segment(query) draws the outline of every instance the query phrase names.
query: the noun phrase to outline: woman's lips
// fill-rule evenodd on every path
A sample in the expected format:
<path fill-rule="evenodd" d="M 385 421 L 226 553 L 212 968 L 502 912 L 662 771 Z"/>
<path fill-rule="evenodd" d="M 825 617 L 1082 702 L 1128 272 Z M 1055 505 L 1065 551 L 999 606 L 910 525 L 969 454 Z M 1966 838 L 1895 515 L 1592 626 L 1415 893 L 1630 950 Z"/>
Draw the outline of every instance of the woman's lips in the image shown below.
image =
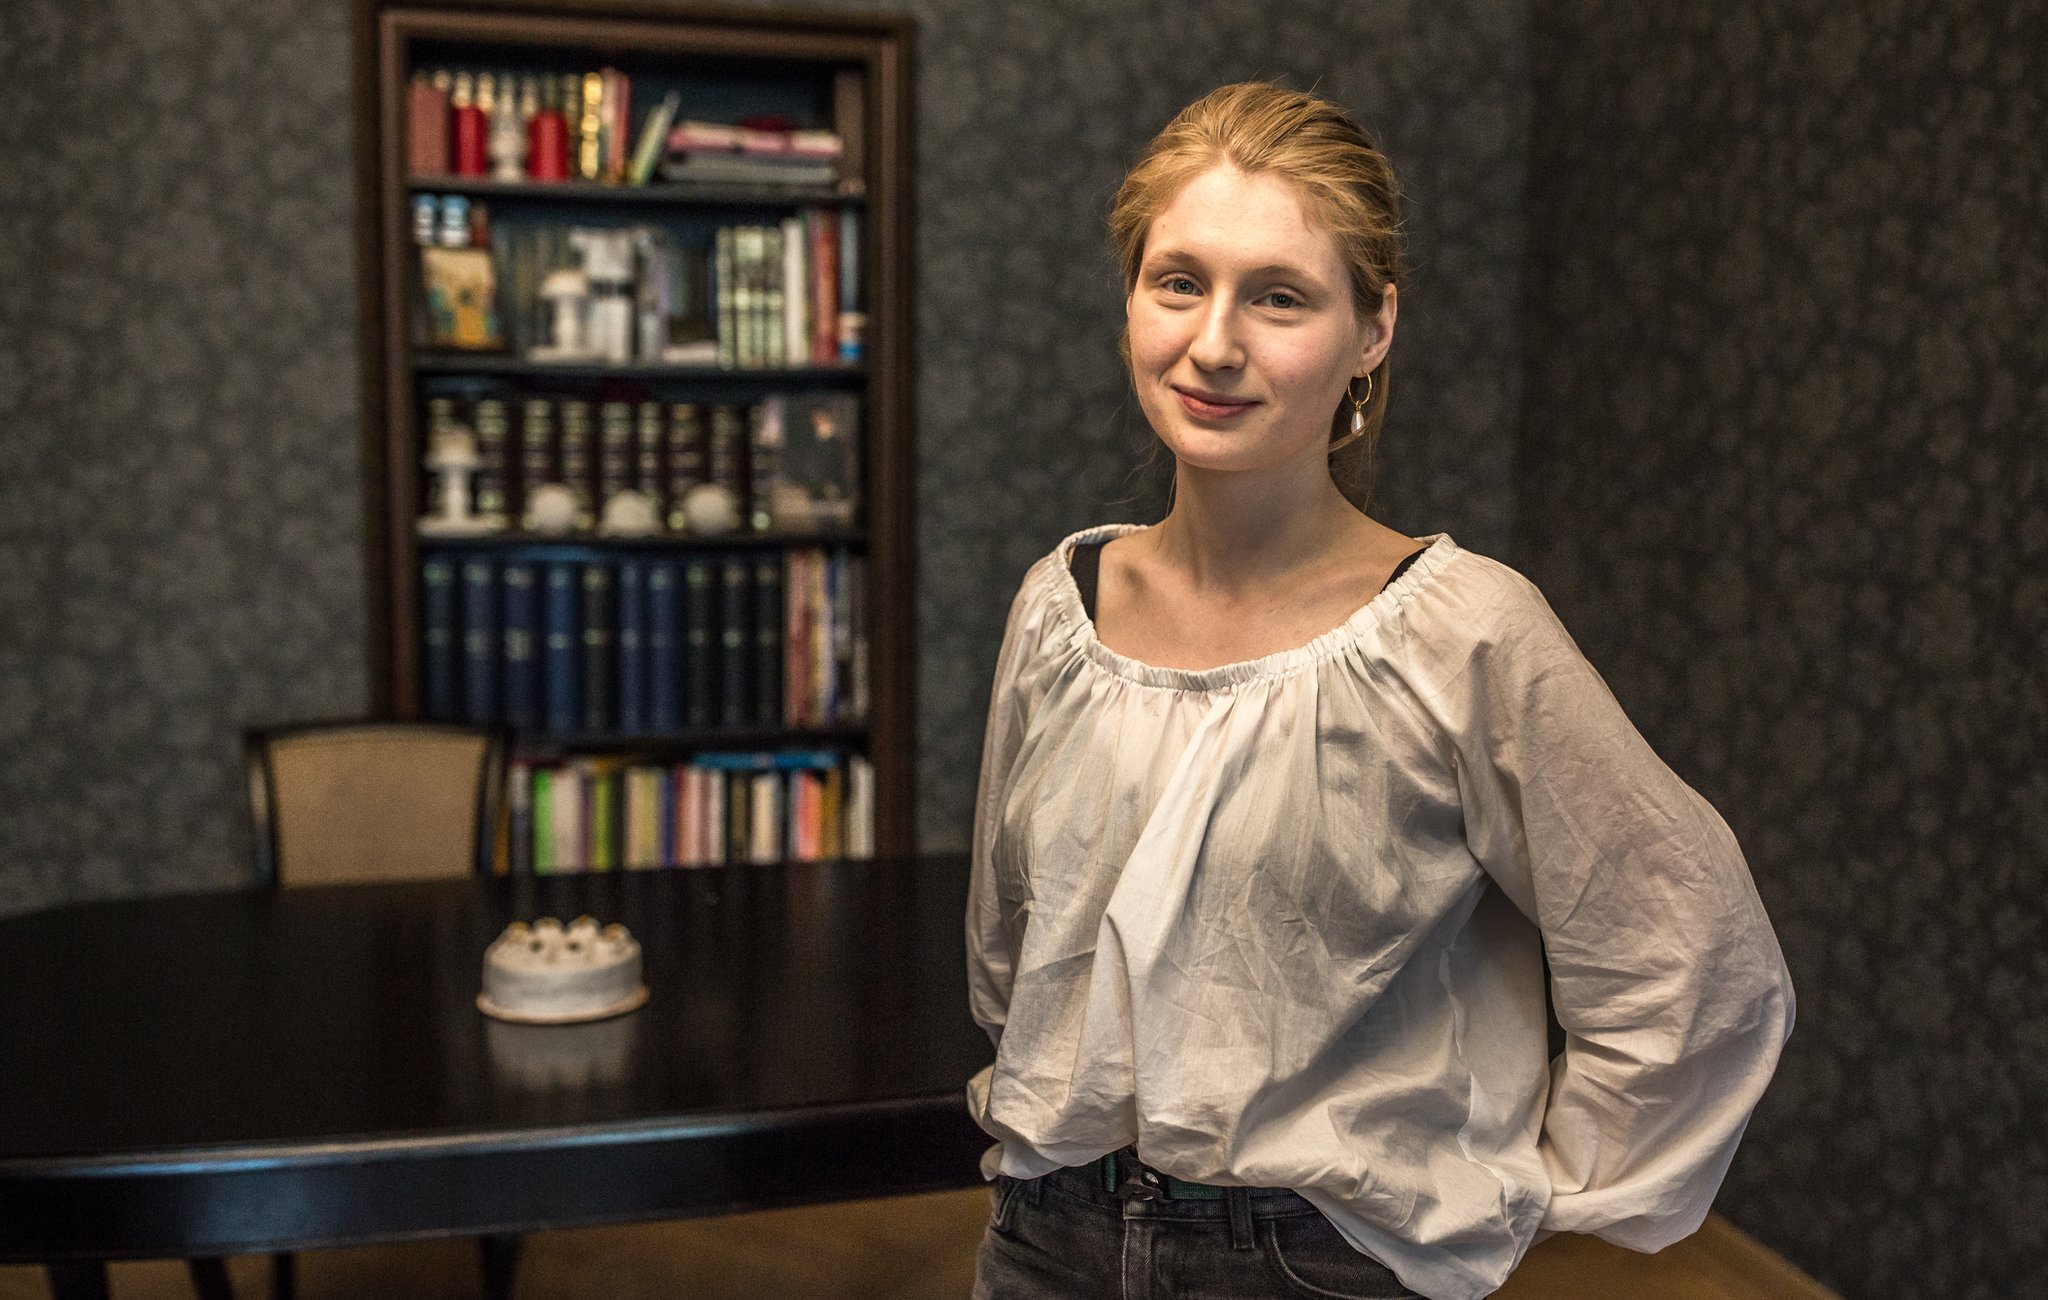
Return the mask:
<path fill-rule="evenodd" d="M 1176 387 L 1175 394 L 1185 410 L 1197 417 L 1207 419 L 1226 419 L 1245 413 L 1257 405 L 1256 401 L 1240 401 L 1236 402 L 1209 400 Z"/>

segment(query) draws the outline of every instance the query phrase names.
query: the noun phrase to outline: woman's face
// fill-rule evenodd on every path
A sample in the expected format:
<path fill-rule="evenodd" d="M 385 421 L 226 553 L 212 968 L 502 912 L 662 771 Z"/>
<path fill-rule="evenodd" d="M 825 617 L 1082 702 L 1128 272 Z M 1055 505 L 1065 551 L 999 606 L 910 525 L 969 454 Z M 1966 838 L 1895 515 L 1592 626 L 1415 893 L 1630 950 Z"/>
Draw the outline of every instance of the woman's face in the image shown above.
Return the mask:
<path fill-rule="evenodd" d="M 1127 311 L 1133 380 L 1150 424 L 1182 463 L 1216 470 L 1249 471 L 1326 455 L 1333 413 L 1351 378 L 1376 366 L 1391 339 L 1395 309 L 1391 286 L 1377 316 L 1362 318 L 1354 308 L 1347 269 L 1332 236 L 1312 225 L 1293 185 L 1268 175 L 1251 175 L 1222 163 L 1190 181 L 1153 221 Z"/>

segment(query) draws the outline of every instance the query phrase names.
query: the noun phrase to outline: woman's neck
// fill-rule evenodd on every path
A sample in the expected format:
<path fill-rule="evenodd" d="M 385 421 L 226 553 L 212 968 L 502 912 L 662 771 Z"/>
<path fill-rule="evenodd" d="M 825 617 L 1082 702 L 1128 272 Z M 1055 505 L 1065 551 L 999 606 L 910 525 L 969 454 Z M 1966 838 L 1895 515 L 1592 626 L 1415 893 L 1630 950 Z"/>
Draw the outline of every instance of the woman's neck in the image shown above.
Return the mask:
<path fill-rule="evenodd" d="M 1352 549 L 1375 533 L 1391 533 L 1351 505 L 1325 471 L 1316 478 L 1236 474 L 1224 475 L 1194 471 L 1183 465 L 1177 469 L 1174 503 L 1167 516 L 1147 533 L 1153 554 L 1182 573 L 1194 590 L 1229 597 L 1266 590 L 1277 581 L 1323 565 L 1336 551 Z"/>

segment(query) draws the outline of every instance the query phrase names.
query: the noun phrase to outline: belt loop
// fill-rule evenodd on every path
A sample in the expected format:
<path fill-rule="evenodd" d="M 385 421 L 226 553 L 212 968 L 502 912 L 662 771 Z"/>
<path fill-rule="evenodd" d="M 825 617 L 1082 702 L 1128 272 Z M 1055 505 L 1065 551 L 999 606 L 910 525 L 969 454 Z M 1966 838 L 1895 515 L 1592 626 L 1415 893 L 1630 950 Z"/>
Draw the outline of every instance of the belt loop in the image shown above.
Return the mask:
<path fill-rule="evenodd" d="M 1225 1187 L 1231 1225 L 1233 1248 L 1237 1250 L 1250 1250 L 1255 1247 L 1251 1201 L 1251 1188 L 1238 1186 Z"/>

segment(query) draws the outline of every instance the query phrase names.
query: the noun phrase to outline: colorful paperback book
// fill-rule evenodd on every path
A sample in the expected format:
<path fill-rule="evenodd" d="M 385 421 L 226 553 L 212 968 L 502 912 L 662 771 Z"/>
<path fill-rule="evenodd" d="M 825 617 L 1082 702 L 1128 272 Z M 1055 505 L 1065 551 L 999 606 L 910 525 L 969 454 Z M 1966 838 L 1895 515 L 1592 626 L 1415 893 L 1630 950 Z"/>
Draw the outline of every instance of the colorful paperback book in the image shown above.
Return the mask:
<path fill-rule="evenodd" d="M 554 800 L 552 788 L 555 772 L 546 766 L 533 769 L 531 779 L 532 837 L 530 855 L 533 871 L 537 874 L 551 874 L 556 870 L 553 820 Z"/>

